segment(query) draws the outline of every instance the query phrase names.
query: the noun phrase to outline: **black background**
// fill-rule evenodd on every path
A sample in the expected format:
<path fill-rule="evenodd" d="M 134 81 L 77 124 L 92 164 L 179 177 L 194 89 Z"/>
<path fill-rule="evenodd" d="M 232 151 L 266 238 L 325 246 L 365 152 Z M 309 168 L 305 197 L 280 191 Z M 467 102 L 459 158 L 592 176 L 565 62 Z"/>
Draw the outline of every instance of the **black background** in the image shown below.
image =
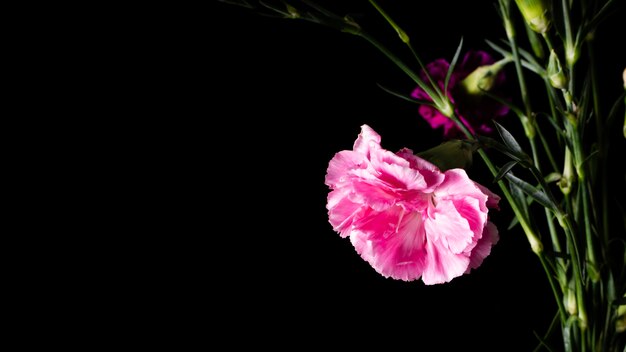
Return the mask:
<path fill-rule="evenodd" d="M 504 200 L 500 211 L 489 213 L 500 229 L 500 241 L 479 269 L 444 285 L 426 286 L 420 281 L 404 282 L 383 278 L 359 257 L 348 240 L 340 238 L 329 225 L 325 208 L 328 189 L 323 183 L 327 165 L 336 152 L 351 148 L 363 124 L 368 124 L 382 135 L 382 147 L 393 151 L 405 146 L 419 151 L 441 143 L 440 131 L 432 131 L 417 113 L 417 106 L 384 93 L 376 83 L 409 93 L 414 84 L 374 48 L 360 38 L 306 22 L 263 17 L 245 9 L 213 1 L 207 13 L 195 8 L 141 14 L 146 21 L 126 41 L 129 51 L 143 53 L 129 64 L 137 72 L 124 91 L 136 91 L 136 110 L 146 120 L 140 131 L 146 153 L 138 152 L 137 160 L 155 157 L 162 189 L 151 194 L 163 215 L 155 224 L 169 230 L 162 243 L 177 242 L 167 252 L 154 254 L 164 260 L 163 273 L 174 280 L 167 289 L 201 300 L 201 305 L 180 303 L 193 317 L 218 324 L 218 331 L 240 332 L 241 339 L 229 340 L 234 346 L 247 343 L 250 335 L 258 347 L 351 346 L 381 342 L 406 345 L 415 350 L 482 350 L 531 351 L 537 344 L 533 332 L 544 333 L 556 311 L 544 273 L 520 229 L 506 230 L 512 215 Z M 423 62 L 452 57 L 462 36 L 465 48 L 489 50 L 483 39 L 498 40 L 505 36 L 492 1 L 432 2 L 381 2 L 409 34 Z M 321 2 L 339 13 L 349 13 L 409 63 L 409 54 L 367 2 Z M 624 61 L 608 46 L 604 46 L 602 73 L 615 75 L 603 81 L 614 92 L 620 88 Z M 469 171 L 470 177 L 496 190 L 480 160 Z M 623 33 L 614 15 L 603 33 Z M 522 132 L 511 114 L 504 124 L 517 134 Z"/>

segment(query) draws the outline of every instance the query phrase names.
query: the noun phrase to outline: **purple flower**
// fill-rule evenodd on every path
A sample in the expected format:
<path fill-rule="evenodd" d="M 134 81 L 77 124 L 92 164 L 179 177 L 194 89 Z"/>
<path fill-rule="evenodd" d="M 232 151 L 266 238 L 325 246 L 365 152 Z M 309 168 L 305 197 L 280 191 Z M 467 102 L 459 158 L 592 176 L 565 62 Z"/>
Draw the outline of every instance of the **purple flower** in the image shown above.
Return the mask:
<path fill-rule="evenodd" d="M 493 129 L 490 125 L 490 120 L 504 116 L 510 111 L 508 107 L 487 96 L 483 92 L 476 88 L 477 83 L 484 89 L 495 95 L 499 95 L 498 90 L 504 80 L 504 73 L 500 70 L 488 70 L 482 80 L 475 79 L 471 81 L 466 79 L 479 68 L 493 64 L 495 60 L 487 53 L 483 51 L 469 51 L 455 67 L 449 81 L 446 93 L 451 102 L 455 105 L 455 113 L 473 133 L 490 133 Z M 430 124 L 433 129 L 440 128 L 444 129 L 443 133 L 445 138 L 454 138 L 462 135 L 461 131 L 452 120 L 441 113 L 434 107 L 424 104 L 419 107 L 419 114 Z M 442 91 L 444 90 L 444 81 L 450 65 L 445 59 L 438 59 L 425 66 L 429 75 Z M 420 100 L 433 101 L 421 88 L 417 87 L 412 93 L 412 97 Z M 420 76 L 424 81 L 428 82 L 426 75 L 421 71 Z M 494 73 L 493 77 L 488 75 Z"/>

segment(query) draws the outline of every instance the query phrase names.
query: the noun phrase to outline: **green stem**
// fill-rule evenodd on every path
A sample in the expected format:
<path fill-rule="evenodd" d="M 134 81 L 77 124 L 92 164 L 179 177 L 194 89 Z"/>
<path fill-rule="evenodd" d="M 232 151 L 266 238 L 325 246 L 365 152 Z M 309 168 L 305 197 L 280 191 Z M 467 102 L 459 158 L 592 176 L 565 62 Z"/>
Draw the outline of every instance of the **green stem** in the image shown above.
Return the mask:
<path fill-rule="evenodd" d="M 549 160 L 553 172 L 558 172 L 559 170 L 558 166 L 553 156 L 549 145 L 542 132 L 540 128 L 537 128 L 536 131 L 539 137 L 545 153 L 547 156 Z"/>
<path fill-rule="evenodd" d="M 375 0 L 368 0 L 375 8 L 385 19 L 394 30 L 396 31 L 402 42 L 406 44 L 416 60 L 419 65 L 422 69 L 432 87 L 437 87 L 436 83 L 433 80 L 425 66 L 415 51 L 410 42 L 410 38 L 402 28 L 385 12 L 383 8 L 379 6 Z M 435 93 L 438 94 L 438 99 L 442 101 L 447 99 L 445 91 L 441 94 L 439 90 L 435 89 Z M 436 102 L 438 100 L 435 99 L 431 96 Z"/>
<path fill-rule="evenodd" d="M 535 134 L 536 128 L 526 84 L 522 69 L 521 61 L 516 40 L 514 36 L 509 36 L 509 42 L 512 49 L 513 60 L 516 70 L 521 96 L 525 110 L 526 119 L 521 121 L 530 144 L 535 166 L 539 172 L 539 178 L 543 181 L 543 177 L 540 173 L 540 162 L 535 141 Z M 538 255 L 545 272 L 547 273 L 548 280 L 553 292 L 555 300 L 559 309 L 561 321 L 565 324 L 566 318 L 565 309 L 560 295 L 550 271 L 546 262 L 543 252 Z M 561 252 L 561 248 L 550 211 L 544 207 L 544 212 L 549 229 L 553 246 L 555 251 Z M 564 267 L 564 263 L 562 259 L 558 259 L 557 275 L 561 279 L 563 275 L 562 270 L 558 270 Z M 543 183 L 545 193 L 550 195 L 554 202 L 555 201 L 548 187 Z M 552 161 L 556 170 L 556 164 Z"/>
<path fill-rule="evenodd" d="M 554 48 L 551 40 L 547 32 L 545 33 L 543 33 L 542 36 L 544 39 L 547 45 L 548 49 L 548 51 L 550 51 L 554 50 Z"/>
<path fill-rule="evenodd" d="M 547 78 L 544 76 L 544 81 L 548 98 L 549 106 L 552 119 L 556 120 L 557 114 L 557 109 L 555 105 L 554 95 L 554 88 L 550 84 Z M 551 151 L 551 149 L 544 137 L 539 127 L 537 130 L 543 145 L 545 151 L 555 172 L 559 171 L 559 167 L 556 162 Z M 559 143 L 561 141 L 559 137 Z M 556 135 L 559 136 L 558 132 Z"/>
<path fill-rule="evenodd" d="M 498 184 L 504 195 L 505 196 L 524 231 L 528 239 L 534 253 L 539 254 L 543 252 L 543 246 L 540 239 L 539 239 L 521 210 L 513 198 L 509 190 L 501 179 Z M 495 177 L 498 173 L 498 171 L 482 148 L 477 151 L 490 171 Z M 451 118 L 462 131 L 468 139 L 476 141 L 476 139 L 469 130 L 460 120 L 456 115 L 452 115 Z M 547 272 L 548 276 L 550 276 L 549 272 Z"/>
<path fill-rule="evenodd" d="M 602 228 L 601 230 L 603 242 L 603 248 L 607 248 L 608 244 L 609 236 L 608 182 L 606 182 L 608 173 L 607 166 L 607 142 L 605 139 L 605 127 L 601 112 L 598 91 L 598 86 L 596 66 L 596 62 L 593 48 L 593 40 L 588 40 L 587 47 L 588 51 L 591 82 L 594 114 L 596 125 L 597 140 L 599 144 L 600 159 L 601 163 L 599 170 L 599 176 L 594 177 L 594 184 L 597 185 L 599 184 L 601 189 L 601 198 Z"/>
<path fill-rule="evenodd" d="M 561 324 L 565 324 L 567 317 L 565 308 L 563 304 L 562 296 L 559 292 L 559 290 L 555 282 L 554 277 L 550 273 L 549 267 L 545 256 L 542 251 L 542 253 L 538 255 L 542 266 L 547 275 L 549 284 L 553 293 L 555 300 L 557 304 L 559 315 L 561 322 Z"/>
<path fill-rule="evenodd" d="M 420 77 L 403 62 L 383 45 L 378 41 L 366 33 L 362 32 L 355 34 L 370 42 L 374 46 L 382 53 L 386 56 L 407 75 L 422 89 L 431 97 L 437 106 L 443 105 L 443 102 L 438 101 L 440 95 L 425 83 L 421 79 Z"/>
<path fill-rule="evenodd" d="M 519 54 L 519 50 L 514 36 L 509 38 L 510 45 L 512 49 L 513 59 L 519 84 L 521 97 L 525 108 L 525 113 L 527 120 L 522 121 L 523 126 L 529 139 L 533 139 L 535 134 L 534 129 L 535 129 L 531 106 L 526 84 L 522 69 L 521 60 Z"/>

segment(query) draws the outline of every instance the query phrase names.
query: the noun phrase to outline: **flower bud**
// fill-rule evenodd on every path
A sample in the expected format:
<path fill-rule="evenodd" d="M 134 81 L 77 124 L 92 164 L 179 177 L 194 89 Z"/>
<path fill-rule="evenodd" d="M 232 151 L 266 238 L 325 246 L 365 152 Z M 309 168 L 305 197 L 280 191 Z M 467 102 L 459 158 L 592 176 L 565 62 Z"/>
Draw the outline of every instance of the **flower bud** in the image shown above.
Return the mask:
<path fill-rule="evenodd" d="M 570 315 L 577 315 L 578 311 L 577 307 L 576 296 L 574 289 L 572 287 L 568 287 L 566 291 L 564 293 L 563 302 L 565 307 L 567 311 Z M 573 283 L 570 283 L 571 286 L 573 286 Z"/>
<path fill-rule="evenodd" d="M 554 50 L 551 50 L 547 71 L 548 77 L 553 87 L 559 89 L 565 89 L 568 83 L 568 79 L 565 74 L 563 70 L 559 59 Z"/>
<path fill-rule="evenodd" d="M 459 168 L 467 169 L 472 163 L 473 152 L 478 148 L 478 144 L 465 140 L 454 139 L 443 143 L 435 147 L 418 154 L 418 156 L 436 165 L 442 172 L 450 169 Z"/>
<path fill-rule="evenodd" d="M 551 0 L 515 0 L 515 1 L 527 24 L 533 31 L 543 34 L 548 30 L 551 24 L 551 12 L 550 10 Z"/>
<path fill-rule="evenodd" d="M 490 91 L 493 87 L 499 72 L 509 60 L 508 59 L 504 59 L 490 65 L 480 66 L 462 80 L 460 84 L 468 95 L 482 95 L 486 91 Z"/>
<path fill-rule="evenodd" d="M 565 50 L 566 60 L 569 65 L 573 66 L 578 60 L 580 56 L 580 47 L 572 43 L 568 42 L 565 46 Z"/>
<path fill-rule="evenodd" d="M 285 4 L 290 17 L 290 18 L 295 19 L 297 19 L 301 17 L 300 12 L 294 7 L 288 4 Z"/>

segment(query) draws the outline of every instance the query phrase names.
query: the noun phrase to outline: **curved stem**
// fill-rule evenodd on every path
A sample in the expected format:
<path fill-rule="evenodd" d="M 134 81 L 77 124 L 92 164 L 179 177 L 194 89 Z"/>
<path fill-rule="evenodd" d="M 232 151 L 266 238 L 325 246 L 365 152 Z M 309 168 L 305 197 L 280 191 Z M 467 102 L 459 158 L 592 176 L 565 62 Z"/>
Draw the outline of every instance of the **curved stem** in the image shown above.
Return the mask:
<path fill-rule="evenodd" d="M 432 98 L 436 105 L 441 105 L 437 103 L 437 99 L 439 99 L 439 95 L 432 88 L 422 81 L 420 77 L 412 70 L 401 60 L 383 45 L 378 41 L 366 33 L 360 32 L 356 34 L 369 42 L 388 58 L 406 74 L 422 89 Z"/>

